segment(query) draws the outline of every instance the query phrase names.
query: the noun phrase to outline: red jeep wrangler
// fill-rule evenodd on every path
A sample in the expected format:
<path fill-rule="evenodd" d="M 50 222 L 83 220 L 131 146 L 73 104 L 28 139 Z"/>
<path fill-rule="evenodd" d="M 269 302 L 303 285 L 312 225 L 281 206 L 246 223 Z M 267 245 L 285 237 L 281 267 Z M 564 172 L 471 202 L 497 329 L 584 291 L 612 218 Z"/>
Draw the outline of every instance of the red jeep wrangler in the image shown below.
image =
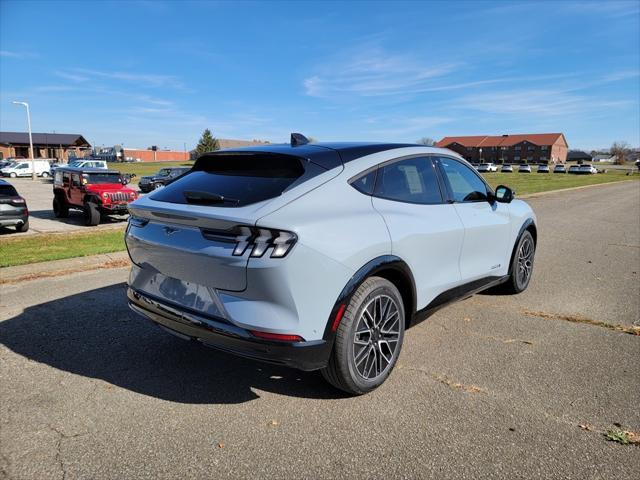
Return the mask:
<path fill-rule="evenodd" d="M 61 167 L 55 170 L 53 189 L 54 194 L 53 205 L 54 215 L 59 218 L 68 218 L 69 208 L 80 209 L 84 212 L 85 225 L 93 226 L 100 223 L 101 215 L 116 214 L 124 214 L 128 213 L 127 205 L 139 196 L 133 189 L 126 187 L 126 183 L 119 171 L 90 168 Z"/>

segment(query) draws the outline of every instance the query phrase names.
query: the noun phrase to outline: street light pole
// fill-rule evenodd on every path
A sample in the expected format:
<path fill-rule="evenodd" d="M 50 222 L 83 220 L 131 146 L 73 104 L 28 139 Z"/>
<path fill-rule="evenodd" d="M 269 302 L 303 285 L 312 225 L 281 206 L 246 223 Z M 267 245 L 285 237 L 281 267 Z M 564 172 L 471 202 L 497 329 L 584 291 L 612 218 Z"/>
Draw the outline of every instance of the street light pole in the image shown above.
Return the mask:
<path fill-rule="evenodd" d="M 32 180 L 35 181 L 36 179 L 36 175 L 34 153 L 33 146 L 31 125 L 30 112 L 29 104 L 26 102 L 22 102 L 14 101 L 11 103 L 24 106 L 26 108 L 28 124 L 28 129 L 30 148 L 30 155 L 32 174 Z"/>

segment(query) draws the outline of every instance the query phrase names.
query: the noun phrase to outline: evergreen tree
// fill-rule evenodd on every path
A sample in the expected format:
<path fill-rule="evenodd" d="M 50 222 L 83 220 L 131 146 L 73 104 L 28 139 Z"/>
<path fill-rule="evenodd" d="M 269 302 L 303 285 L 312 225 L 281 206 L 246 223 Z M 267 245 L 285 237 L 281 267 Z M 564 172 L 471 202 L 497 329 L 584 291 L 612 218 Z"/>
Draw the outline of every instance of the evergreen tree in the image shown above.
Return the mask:
<path fill-rule="evenodd" d="M 202 154 L 220 149 L 219 143 L 217 139 L 213 137 L 212 133 L 209 129 L 205 129 L 194 151 L 196 158 Z"/>

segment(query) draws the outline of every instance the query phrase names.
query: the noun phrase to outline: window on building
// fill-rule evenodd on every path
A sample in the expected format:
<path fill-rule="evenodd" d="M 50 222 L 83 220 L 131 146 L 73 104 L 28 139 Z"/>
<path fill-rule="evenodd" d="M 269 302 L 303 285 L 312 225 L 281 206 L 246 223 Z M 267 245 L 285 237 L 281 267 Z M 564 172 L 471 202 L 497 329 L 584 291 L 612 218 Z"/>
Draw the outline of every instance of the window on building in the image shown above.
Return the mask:
<path fill-rule="evenodd" d="M 520 147 L 519 145 L 515 147 L 515 151 L 520 151 L 521 149 L 521 145 Z"/>
<path fill-rule="evenodd" d="M 514 156 L 514 161 L 518 162 L 522 159 L 521 158 L 520 156 Z"/>
<path fill-rule="evenodd" d="M 527 148 L 528 151 L 533 151 L 535 150 L 535 146 L 531 145 L 530 144 Z"/>
<path fill-rule="evenodd" d="M 547 156 L 541 156 L 540 159 L 541 160 L 545 161 L 549 159 L 548 158 Z"/>
<path fill-rule="evenodd" d="M 540 147 L 542 151 L 546 151 L 548 150 L 548 146 L 544 145 Z"/>

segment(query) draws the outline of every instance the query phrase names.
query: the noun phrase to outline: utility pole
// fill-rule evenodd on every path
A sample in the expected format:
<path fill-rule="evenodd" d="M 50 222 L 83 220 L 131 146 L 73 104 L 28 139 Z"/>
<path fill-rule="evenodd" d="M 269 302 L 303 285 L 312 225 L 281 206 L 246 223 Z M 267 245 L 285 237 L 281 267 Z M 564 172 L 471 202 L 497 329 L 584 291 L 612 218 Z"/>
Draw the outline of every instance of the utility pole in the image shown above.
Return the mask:
<path fill-rule="evenodd" d="M 30 148 L 30 156 L 32 172 L 32 180 L 35 181 L 36 179 L 35 163 L 33 146 L 31 125 L 30 110 L 28 102 L 23 102 L 13 101 L 14 104 L 25 106 L 27 114 L 28 125 L 28 129 Z"/>

